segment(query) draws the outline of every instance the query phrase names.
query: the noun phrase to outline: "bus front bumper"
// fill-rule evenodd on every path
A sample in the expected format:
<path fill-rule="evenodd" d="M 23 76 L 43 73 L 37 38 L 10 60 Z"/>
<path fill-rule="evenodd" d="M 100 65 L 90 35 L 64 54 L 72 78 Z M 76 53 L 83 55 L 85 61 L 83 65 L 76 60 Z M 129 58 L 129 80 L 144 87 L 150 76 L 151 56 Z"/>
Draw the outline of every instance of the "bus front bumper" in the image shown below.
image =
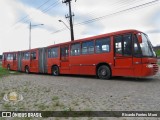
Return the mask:
<path fill-rule="evenodd" d="M 142 69 L 142 76 L 145 76 L 143 77 L 148 76 L 152 76 L 158 73 L 159 69 L 159 68 L 158 64 L 143 64 Z"/>

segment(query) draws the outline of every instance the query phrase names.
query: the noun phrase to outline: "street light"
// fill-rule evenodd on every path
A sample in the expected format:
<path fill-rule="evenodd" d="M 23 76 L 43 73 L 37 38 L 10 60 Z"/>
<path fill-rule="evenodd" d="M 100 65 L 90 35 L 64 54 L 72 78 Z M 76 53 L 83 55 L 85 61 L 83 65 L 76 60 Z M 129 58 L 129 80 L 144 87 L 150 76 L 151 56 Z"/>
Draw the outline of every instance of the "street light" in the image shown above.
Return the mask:
<path fill-rule="evenodd" d="M 31 31 L 32 27 L 43 25 L 45 24 L 40 24 L 32 25 L 30 21 L 29 28 L 29 49 L 31 49 Z"/>
<path fill-rule="evenodd" d="M 70 28 L 64 23 L 66 22 L 61 21 L 63 20 L 59 20 L 57 21 L 62 22 L 70 31 Z"/>

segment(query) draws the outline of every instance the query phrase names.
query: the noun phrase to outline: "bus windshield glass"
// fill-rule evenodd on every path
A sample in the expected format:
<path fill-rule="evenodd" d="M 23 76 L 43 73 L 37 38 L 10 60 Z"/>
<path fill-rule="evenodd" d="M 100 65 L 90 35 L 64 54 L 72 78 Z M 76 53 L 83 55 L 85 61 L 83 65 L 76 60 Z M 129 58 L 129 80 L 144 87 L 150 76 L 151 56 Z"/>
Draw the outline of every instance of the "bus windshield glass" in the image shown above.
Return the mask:
<path fill-rule="evenodd" d="M 142 55 L 146 57 L 156 57 L 156 55 L 153 49 L 153 47 L 147 35 L 146 35 L 142 33 L 141 36 L 142 34 L 142 43 L 140 43 L 141 48 L 142 52 Z"/>

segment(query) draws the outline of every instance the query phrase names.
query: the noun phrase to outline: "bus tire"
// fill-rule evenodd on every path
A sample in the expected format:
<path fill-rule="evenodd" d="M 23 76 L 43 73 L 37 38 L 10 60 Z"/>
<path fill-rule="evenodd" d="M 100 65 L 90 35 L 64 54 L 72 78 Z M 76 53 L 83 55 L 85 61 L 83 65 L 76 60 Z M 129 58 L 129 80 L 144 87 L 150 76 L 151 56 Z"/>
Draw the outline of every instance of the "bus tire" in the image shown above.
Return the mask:
<path fill-rule="evenodd" d="M 59 67 L 57 66 L 53 66 L 52 69 L 52 75 L 54 76 L 58 76 L 59 74 Z"/>
<path fill-rule="evenodd" d="M 98 69 L 97 71 L 97 75 L 99 78 L 100 79 L 110 79 L 111 77 L 111 71 L 109 67 L 105 65 L 101 65 Z"/>
<path fill-rule="evenodd" d="M 25 73 L 29 74 L 29 67 L 27 65 L 25 68 Z"/>
<path fill-rule="evenodd" d="M 11 71 L 10 70 L 10 65 L 8 63 L 7 68 L 7 70 Z"/>

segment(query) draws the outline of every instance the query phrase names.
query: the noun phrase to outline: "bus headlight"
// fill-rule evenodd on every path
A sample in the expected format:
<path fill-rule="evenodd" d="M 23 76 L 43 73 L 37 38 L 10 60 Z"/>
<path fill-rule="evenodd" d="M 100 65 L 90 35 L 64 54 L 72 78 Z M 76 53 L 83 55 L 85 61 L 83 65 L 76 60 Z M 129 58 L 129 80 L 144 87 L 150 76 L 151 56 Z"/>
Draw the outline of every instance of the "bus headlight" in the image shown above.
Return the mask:
<path fill-rule="evenodd" d="M 147 68 L 153 68 L 153 65 L 151 64 L 146 65 Z"/>

